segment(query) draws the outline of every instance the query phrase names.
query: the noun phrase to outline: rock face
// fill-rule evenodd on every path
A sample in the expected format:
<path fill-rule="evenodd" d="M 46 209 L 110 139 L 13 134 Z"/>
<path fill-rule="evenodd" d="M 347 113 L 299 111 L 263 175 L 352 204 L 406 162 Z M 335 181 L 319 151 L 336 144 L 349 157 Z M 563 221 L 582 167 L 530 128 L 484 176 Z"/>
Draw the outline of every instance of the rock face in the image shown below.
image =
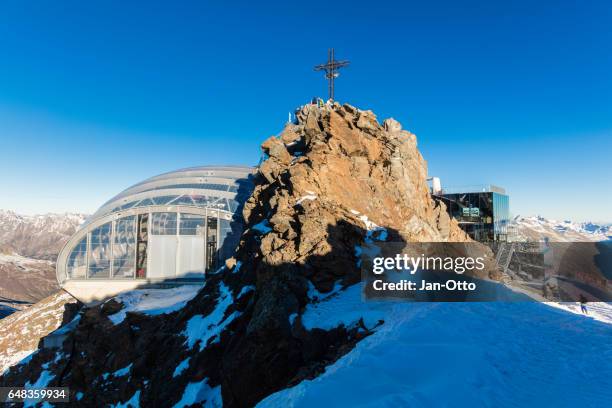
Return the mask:
<path fill-rule="evenodd" d="M 253 208 L 260 213 L 274 211 L 277 218 L 288 217 L 297 211 L 294 205 L 301 197 L 318 196 L 317 202 L 300 206 L 306 218 L 317 219 L 324 225 L 341 218 L 356 225 L 363 224 L 354 213 L 366 214 L 372 222 L 396 231 L 407 241 L 468 241 L 467 237 L 448 216 L 440 205 L 431 199 L 427 182 L 426 163 L 418 151 L 415 135 L 403 130 L 397 121 L 388 118 L 381 127 L 372 111 L 360 111 L 348 105 L 342 106 L 335 104 L 322 108 L 312 105 L 305 106 L 297 113 L 298 125 L 289 124 L 278 138 L 270 138 L 261 146 L 270 157 L 260 167 L 267 182 L 259 187 L 245 208 L 245 219 L 250 219 Z M 301 233 L 324 238 L 320 231 L 304 229 Z M 274 186 L 273 196 L 268 192 L 270 184 Z M 327 212 L 318 207 L 330 207 Z M 272 203 L 263 203 L 267 199 L 272 199 Z"/>
<path fill-rule="evenodd" d="M 244 205 L 243 214 L 247 226 L 235 254 L 219 272 L 209 275 L 202 291 L 180 311 L 160 316 L 148 316 L 132 313 L 116 325 L 109 318 L 124 306 L 115 300 L 82 312 L 80 320 L 59 350 L 42 350 L 28 363 L 12 369 L 0 381 L 0 385 L 32 383 L 43 377 L 50 378 L 49 386 L 69 385 L 73 393 L 82 392 L 84 407 L 139 400 L 142 407 L 221 403 L 234 407 L 251 406 L 276 391 L 321 374 L 327 366 L 352 349 L 356 343 L 373 333 L 383 322 L 367 326 L 362 319 L 352 326 L 339 325 L 330 329 L 306 328 L 300 318 L 308 306 L 360 281 L 356 247 L 376 234 L 377 239 L 400 242 L 469 242 L 468 238 L 448 215 L 442 205 L 432 200 L 428 190 L 426 164 L 417 149 L 416 137 L 403 129 L 397 121 L 388 118 L 381 126 L 372 112 L 334 103 L 322 106 L 306 105 L 296 112 L 297 124 L 288 124 L 279 136 L 269 138 L 262 146 L 267 158 L 260 166 L 253 194 Z M 130 376 L 118 376 L 127 366 Z"/>

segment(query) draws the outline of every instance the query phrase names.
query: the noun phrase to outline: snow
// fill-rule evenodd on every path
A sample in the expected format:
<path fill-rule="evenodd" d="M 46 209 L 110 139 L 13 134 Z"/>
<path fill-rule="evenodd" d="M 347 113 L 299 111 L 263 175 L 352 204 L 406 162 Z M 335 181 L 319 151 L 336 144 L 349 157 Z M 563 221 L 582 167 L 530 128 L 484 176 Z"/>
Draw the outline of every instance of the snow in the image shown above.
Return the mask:
<path fill-rule="evenodd" d="M 251 292 L 251 291 L 255 290 L 255 286 L 253 285 L 245 285 L 241 290 L 238 295 L 237 298 L 238 299 L 240 298 L 247 293 Z"/>
<path fill-rule="evenodd" d="M 42 328 L 39 323 L 44 322 L 43 327 L 51 329 L 43 334 L 46 335 L 57 328 L 62 321 L 64 309 L 64 305 L 75 301 L 73 297 L 67 293 L 63 292 L 58 293 L 23 310 L 15 313 L 3 319 L 0 328 L 0 335 L 8 338 L 15 333 L 15 328 L 21 328 L 21 334 L 36 335 L 40 334 L 38 330 Z M 32 351 L 37 349 L 37 340 Z M 37 324 L 32 325 L 33 321 Z M 7 333 L 7 328 L 10 328 Z"/>
<path fill-rule="evenodd" d="M 578 223 L 567 220 L 560 221 L 549 219 L 539 216 L 525 217 L 517 216 L 510 222 L 509 226 L 515 230 L 517 235 L 514 239 L 519 241 L 532 240 L 538 241 L 546 237 L 555 242 L 567 242 L 602 241 L 609 240 L 612 236 L 612 226 L 608 224 L 596 224 L 591 222 L 583 223 Z"/>
<path fill-rule="evenodd" d="M 365 226 L 367 231 L 365 241 L 367 243 L 371 243 L 375 241 L 386 241 L 388 237 L 388 232 L 386 228 L 382 227 L 371 221 L 367 215 L 360 215 L 360 212 L 353 209 L 351 209 L 350 212 L 355 215 L 359 215 L 359 219 L 363 222 Z M 354 250 L 358 251 L 357 246 Z"/>
<path fill-rule="evenodd" d="M 32 384 L 28 381 L 24 386 L 25 389 L 37 389 L 46 388 L 55 376 L 51 372 L 47 370 L 43 370 L 40 375 L 38 379 Z M 26 399 L 24 402 L 24 408 L 30 407 L 34 407 L 42 399 Z"/>
<path fill-rule="evenodd" d="M 140 398 L 141 391 L 139 390 L 135 392 L 135 393 L 129 400 L 124 403 L 120 403 L 113 406 L 115 408 L 139 408 L 140 406 L 139 402 Z"/>
<path fill-rule="evenodd" d="M 56 364 L 60 362 L 64 357 L 64 353 L 60 351 L 56 352 L 56 355 L 53 361 L 54 364 Z"/>
<path fill-rule="evenodd" d="M 67 324 L 61 327 L 53 332 L 54 335 L 62 335 L 67 334 L 74 330 L 77 326 L 81 318 L 81 314 L 78 314 L 76 317 Z"/>
<path fill-rule="evenodd" d="M 128 374 L 129 374 L 133 364 L 129 364 L 129 365 L 112 373 L 112 376 L 117 377 L 122 377 Z"/>
<path fill-rule="evenodd" d="M 296 313 L 291 313 L 293 314 L 289 315 L 289 321 L 290 325 L 294 325 L 293 324 L 295 320 L 298 316 L 298 314 Z"/>
<path fill-rule="evenodd" d="M 335 296 L 324 298 L 320 302 L 307 305 L 302 317 L 302 323 L 306 329 L 311 330 L 314 328 L 319 328 L 329 330 L 342 325 L 346 327 L 351 327 L 355 324 L 363 317 L 365 325 L 370 329 L 376 326 L 380 320 L 384 319 L 386 313 L 388 309 L 388 302 L 368 302 L 368 307 L 364 309 L 361 297 L 361 286 L 358 284 L 349 287 Z"/>
<path fill-rule="evenodd" d="M 29 364 L 33 357 L 37 354 L 39 350 L 35 350 L 33 351 L 29 350 L 25 350 L 20 353 L 23 355 L 15 365 L 17 366 L 21 365 L 25 365 Z"/>
<path fill-rule="evenodd" d="M 201 285 L 185 285 L 168 289 L 140 289 L 127 292 L 112 299 L 123 304 L 123 308 L 118 312 L 108 317 L 116 326 L 124 321 L 128 312 L 137 312 L 152 316 L 171 313 L 182 309 L 190 300 L 194 298 L 202 287 Z"/>
<path fill-rule="evenodd" d="M 208 379 L 206 378 L 200 382 L 189 383 L 186 387 L 180 401 L 174 405 L 174 408 L 180 408 L 189 406 L 206 402 L 205 407 L 211 407 L 220 408 L 223 406 L 223 402 L 221 394 L 221 387 L 219 386 L 213 388 L 208 385 Z"/>
<path fill-rule="evenodd" d="M 40 273 L 39 265 L 46 265 L 53 266 L 54 262 L 43 260 L 36 259 L 25 257 L 15 253 L 8 254 L 0 253 L 0 263 L 11 264 L 16 265 L 22 267 L 19 269 L 23 272 L 36 272 Z"/>
<path fill-rule="evenodd" d="M 301 198 L 297 200 L 296 205 L 300 205 L 306 200 L 314 201 L 317 197 L 317 195 L 313 194 L 308 194 L 301 197 Z"/>
<path fill-rule="evenodd" d="M 363 317 L 367 327 L 384 320 L 374 333 L 358 343 L 354 349 L 327 368 L 322 375 L 271 395 L 260 403 L 259 407 L 302 407 L 334 405 L 367 407 L 390 406 L 428 407 L 433 406 L 457 407 L 468 406 L 512 407 L 533 406 L 575 407 L 580 406 L 609 406 L 612 399 L 612 324 L 536 302 L 440 303 L 362 302 L 358 283 L 315 305 L 309 305 L 301 318 L 307 328 L 319 327 L 328 329 L 341 324 L 349 327 Z M 592 314 L 612 317 L 612 306 L 608 304 L 589 304 Z"/>
<path fill-rule="evenodd" d="M 215 308 L 208 316 L 199 315 L 195 315 L 187 322 L 187 326 L 185 330 L 182 334 L 187 338 L 186 343 L 189 349 L 193 348 L 198 341 L 200 342 L 200 352 L 204 349 L 211 338 L 215 343 L 219 340 L 218 336 L 228 324 L 232 322 L 239 314 L 239 312 L 234 312 L 224 319 L 224 316 L 227 309 L 233 302 L 231 291 L 222 281 L 220 284 L 220 294 Z"/>
<path fill-rule="evenodd" d="M 603 302 L 588 302 L 586 305 L 588 314 L 584 315 L 581 310 L 579 303 L 571 302 L 546 302 L 547 305 L 577 314 L 582 315 L 586 318 L 593 319 L 605 323 L 612 324 L 612 304 Z"/>
<path fill-rule="evenodd" d="M 333 296 L 339 292 L 342 288 L 341 280 L 337 280 L 333 288 L 330 292 L 324 293 L 319 292 L 313 284 L 309 280 L 308 285 L 308 290 L 307 295 L 309 299 L 313 302 L 318 302 L 329 298 Z"/>
<path fill-rule="evenodd" d="M 269 221 L 266 219 L 255 225 L 251 228 L 253 229 L 263 235 L 264 235 L 272 231 L 271 227 L 269 225 Z"/>
<path fill-rule="evenodd" d="M 179 376 L 183 371 L 189 367 L 190 357 L 188 357 L 180 363 L 179 364 L 176 368 L 173 374 L 173 378 L 175 378 Z"/>

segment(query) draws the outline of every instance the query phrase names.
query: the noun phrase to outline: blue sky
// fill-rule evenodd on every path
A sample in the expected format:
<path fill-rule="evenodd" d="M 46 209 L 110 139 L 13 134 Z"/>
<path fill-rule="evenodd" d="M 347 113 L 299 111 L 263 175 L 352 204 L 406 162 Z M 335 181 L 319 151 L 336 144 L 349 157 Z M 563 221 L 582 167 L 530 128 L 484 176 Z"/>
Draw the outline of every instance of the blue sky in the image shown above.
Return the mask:
<path fill-rule="evenodd" d="M 256 164 L 261 141 L 280 131 L 289 111 L 316 95 L 325 96 L 326 83 L 311 67 L 325 60 L 327 47 L 334 46 L 338 57 L 352 60 L 337 83 L 336 99 L 376 112 L 381 119 L 393 116 L 416 135 L 431 174 L 440 176 L 444 185 L 455 186 L 490 183 L 503 186 L 510 192 L 512 214 L 540 214 L 554 218 L 612 221 L 612 50 L 612 5 L 607 1 L 505 2 L 480 1 L 396 2 L 286 2 L 259 4 L 252 2 L 146 2 L 6 1 L 0 4 L 0 163 L 0 207 L 26 213 L 77 211 L 92 213 L 105 200 L 133 183 L 162 172 L 200 164 Z"/>

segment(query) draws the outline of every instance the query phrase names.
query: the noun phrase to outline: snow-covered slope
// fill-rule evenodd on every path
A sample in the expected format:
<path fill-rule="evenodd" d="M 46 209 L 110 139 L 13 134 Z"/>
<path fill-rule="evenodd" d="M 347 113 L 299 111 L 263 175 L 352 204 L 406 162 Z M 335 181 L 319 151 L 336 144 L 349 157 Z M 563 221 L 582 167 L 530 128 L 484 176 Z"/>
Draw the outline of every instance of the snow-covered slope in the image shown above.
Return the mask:
<path fill-rule="evenodd" d="M 85 220 L 86 216 L 82 214 L 49 214 L 29 216 L 18 214 L 12 211 L 0 210 L 0 250 L 7 252 L 14 252 L 26 257 L 54 261 L 63 245 L 76 230 L 79 225 Z"/>
<path fill-rule="evenodd" d="M 527 217 L 517 216 L 510 223 L 510 230 L 515 236 L 515 240 L 540 240 L 547 238 L 554 242 L 568 242 L 599 241 L 608 240 L 612 235 L 612 225 L 608 224 L 582 223 L 578 223 L 567 220 L 563 221 L 550 220 L 540 216 Z"/>
<path fill-rule="evenodd" d="M 196 296 L 201 287 L 200 285 L 187 285 L 174 288 L 166 289 L 141 289 L 127 292 L 112 299 L 122 304 L 123 308 L 115 314 L 109 316 L 109 319 L 116 325 L 124 321 L 128 313 L 141 313 L 153 316 L 163 314 L 171 313 L 183 308 L 187 302 Z"/>
<path fill-rule="evenodd" d="M 9 367 L 15 364 L 36 350 L 41 339 L 59 327 L 62 322 L 66 305 L 77 301 L 65 292 L 58 292 L 23 311 L 17 312 L 0 321 L 0 375 Z"/>
<path fill-rule="evenodd" d="M 417 304 L 390 302 L 364 303 L 359 296 L 358 284 L 308 310 L 303 316 L 306 327 L 333 327 L 343 318 L 346 326 L 356 325 L 358 317 L 363 315 L 366 328 L 384 320 L 374 334 L 359 342 L 353 350 L 325 369 L 325 373 L 312 380 L 305 380 L 295 386 L 273 394 L 257 406 L 264 407 L 358 406 L 363 407 L 397 406 L 422 407 L 519 407 L 523 406 L 586 407 L 609 406 L 612 396 L 612 306 L 598 303 L 598 317 L 607 323 L 539 303 L 453 303 Z"/>

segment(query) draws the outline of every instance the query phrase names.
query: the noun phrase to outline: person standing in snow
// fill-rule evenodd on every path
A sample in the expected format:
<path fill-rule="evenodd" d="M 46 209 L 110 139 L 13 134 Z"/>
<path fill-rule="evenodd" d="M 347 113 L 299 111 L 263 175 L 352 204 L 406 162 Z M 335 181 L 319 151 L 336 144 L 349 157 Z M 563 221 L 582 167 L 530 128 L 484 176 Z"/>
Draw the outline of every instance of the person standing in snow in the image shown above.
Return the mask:
<path fill-rule="evenodd" d="M 587 298 L 582 294 L 581 293 L 579 300 L 582 313 L 587 314 L 588 316 L 588 311 L 586 306 Z"/>

